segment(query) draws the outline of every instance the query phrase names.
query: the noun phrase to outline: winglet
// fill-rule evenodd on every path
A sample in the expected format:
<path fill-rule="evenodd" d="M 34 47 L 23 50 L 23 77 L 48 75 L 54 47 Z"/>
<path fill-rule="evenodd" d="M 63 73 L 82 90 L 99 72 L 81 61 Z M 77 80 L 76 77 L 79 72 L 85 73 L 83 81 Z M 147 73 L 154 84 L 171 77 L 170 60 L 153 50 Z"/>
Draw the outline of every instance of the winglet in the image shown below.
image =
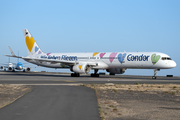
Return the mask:
<path fill-rule="evenodd" d="M 12 56 L 16 56 L 10 47 L 11 46 L 8 46 Z"/>
<path fill-rule="evenodd" d="M 16 56 L 10 47 L 11 46 L 8 46 L 11 53 L 11 55 L 4 55 L 10 57 L 22 58 L 23 57 L 17 56 Z"/>

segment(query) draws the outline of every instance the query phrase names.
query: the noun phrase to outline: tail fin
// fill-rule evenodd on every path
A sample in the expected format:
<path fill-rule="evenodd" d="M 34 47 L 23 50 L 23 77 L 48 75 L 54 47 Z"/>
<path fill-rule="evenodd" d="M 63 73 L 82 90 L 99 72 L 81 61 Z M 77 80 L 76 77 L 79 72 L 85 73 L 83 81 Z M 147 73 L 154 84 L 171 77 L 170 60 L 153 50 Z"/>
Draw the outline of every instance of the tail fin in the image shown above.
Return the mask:
<path fill-rule="evenodd" d="M 40 48 L 37 44 L 28 30 L 29 29 L 23 29 L 23 33 L 25 40 L 27 48 L 28 54 L 30 56 L 37 54 L 42 54 L 43 53 Z"/>

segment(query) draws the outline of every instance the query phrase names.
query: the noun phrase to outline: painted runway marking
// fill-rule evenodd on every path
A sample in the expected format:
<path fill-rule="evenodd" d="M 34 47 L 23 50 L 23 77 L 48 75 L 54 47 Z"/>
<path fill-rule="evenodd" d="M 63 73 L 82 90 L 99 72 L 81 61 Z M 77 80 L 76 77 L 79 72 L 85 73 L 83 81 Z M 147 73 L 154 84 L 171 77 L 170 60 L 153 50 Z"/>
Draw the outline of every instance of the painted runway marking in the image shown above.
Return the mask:
<path fill-rule="evenodd" d="M 54 81 L 64 81 L 62 80 L 51 80 Z"/>
<path fill-rule="evenodd" d="M 61 81 L 68 82 L 77 82 L 77 81 L 65 80 L 51 80 L 54 81 L 60 81 L 63 82 Z"/>
<path fill-rule="evenodd" d="M 68 82 L 77 82 L 77 81 L 65 80 L 63 81 Z"/>

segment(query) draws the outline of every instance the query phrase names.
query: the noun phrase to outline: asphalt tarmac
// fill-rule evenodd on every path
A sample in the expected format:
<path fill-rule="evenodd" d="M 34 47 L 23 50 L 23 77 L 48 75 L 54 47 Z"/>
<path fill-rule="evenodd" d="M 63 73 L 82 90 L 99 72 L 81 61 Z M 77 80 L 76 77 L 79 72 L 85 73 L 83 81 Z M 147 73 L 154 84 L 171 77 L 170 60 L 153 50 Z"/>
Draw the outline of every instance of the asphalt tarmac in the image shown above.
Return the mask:
<path fill-rule="evenodd" d="M 158 76 L 156 80 L 152 80 L 151 76 L 140 76 L 118 75 L 113 76 L 105 75 L 100 75 L 100 77 L 96 78 L 89 75 L 82 75 L 79 77 L 70 77 L 70 74 L 51 73 L 19 72 L 6 72 L 0 71 L 0 84 L 14 84 L 33 85 L 33 91 L 27 94 L 13 103 L 1 109 L 0 110 L 0 120 L 33 120 L 47 120 L 51 119 L 54 120 L 58 119 L 65 120 L 98 120 L 100 119 L 99 115 L 97 99 L 94 90 L 86 87 L 80 86 L 75 86 L 73 85 L 86 84 L 100 84 L 105 83 L 126 84 L 146 83 L 153 84 L 170 84 L 168 83 L 180 84 L 180 77 L 166 77 Z"/>
<path fill-rule="evenodd" d="M 0 71 L 0 84 L 16 84 L 35 85 L 54 85 L 73 84 L 101 84 L 106 83 L 125 84 L 134 84 L 138 83 L 155 84 L 180 84 L 180 77 L 171 77 L 161 76 L 157 76 L 157 79 L 152 79 L 152 77 L 150 76 L 143 76 L 117 75 L 113 76 L 107 75 L 100 75 L 100 77 L 90 77 L 90 75 L 82 75 L 79 77 L 71 77 L 70 74 L 51 73 L 30 72 L 6 72 Z"/>
<path fill-rule="evenodd" d="M 46 85 L 44 86 L 33 86 L 33 91 L 25 95 L 11 104 L 1 109 L 0 110 L 0 120 L 100 120 L 97 99 L 94 90 L 91 89 L 86 87 L 80 86 L 54 86 Z"/>

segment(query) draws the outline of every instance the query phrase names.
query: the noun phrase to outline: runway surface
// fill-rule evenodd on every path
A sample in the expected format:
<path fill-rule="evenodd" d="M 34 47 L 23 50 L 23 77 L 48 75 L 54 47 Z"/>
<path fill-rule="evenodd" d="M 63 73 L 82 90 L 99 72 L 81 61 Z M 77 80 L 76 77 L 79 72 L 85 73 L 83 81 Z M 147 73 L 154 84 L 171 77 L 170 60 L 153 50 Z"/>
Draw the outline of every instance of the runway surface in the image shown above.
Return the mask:
<path fill-rule="evenodd" d="M 80 86 L 52 86 L 49 85 L 45 86 L 33 86 L 33 91 L 27 94 L 13 103 L 1 109 L 0 110 L 0 120 L 100 120 L 98 108 L 97 99 L 94 90 L 91 89 L 86 87 Z"/>
<path fill-rule="evenodd" d="M 138 83 L 155 84 L 172 84 L 170 83 L 176 84 L 180 84 L 180 77 L 167 77 L 157 76 L 157 79 L 152 79 L 151 76 L 139 76 L 121 75 L 110 76 L 108 75 L 99 75 L 101 76 L 97 78 L 95 77 L 90 77 L 90 75 L 82 75 L 79 77 L 70 77 L 70 74 L 49 73 L 31 72 L 6 72 L 0 71 L 0 84 L 17 84 L 36 85 L 44 85 L 50 84 L 50 85 L 69 84 L 81 84 L 79 83 L 86 84 L 101 84 L 106 83 L 125 84 L 134 84 Z"/>
<path fill-rule="evenodd" d="M 20 72 L 6 72 L 0 71 L 0 84 L 14 84 L 33 85 L 33 91 L 27 94 L 13 103 L 1 109 L 0 110 L 0 120 L 25 120 L 23 119 L 30 120 L 50 120 L 48 119 L 57 120 L 61 119 L 64 120 L 98 120 L 100 119 L 99 115 L 97 99 L 94 90 L 86 87 L 80 86 L 75 86 L 73 85 L 86 84 L 99 84 L 106 83 L 127 84 L 145 83 L 154 84 L 167 84 L 171 83 L 176 84 L 180 84 L 180 77 L 159 77 L 155 80 L 151 80 L 151 76 L 136 76 L 120 75 L 112 76 L 106 75 L 102 75 L 98 78 L 90 77 L 90 75 L 82 75 L 79 77 L 70 77 L 70 74 L 48 73 L 44 73 L 26 72 L 28 73 Z"/>

